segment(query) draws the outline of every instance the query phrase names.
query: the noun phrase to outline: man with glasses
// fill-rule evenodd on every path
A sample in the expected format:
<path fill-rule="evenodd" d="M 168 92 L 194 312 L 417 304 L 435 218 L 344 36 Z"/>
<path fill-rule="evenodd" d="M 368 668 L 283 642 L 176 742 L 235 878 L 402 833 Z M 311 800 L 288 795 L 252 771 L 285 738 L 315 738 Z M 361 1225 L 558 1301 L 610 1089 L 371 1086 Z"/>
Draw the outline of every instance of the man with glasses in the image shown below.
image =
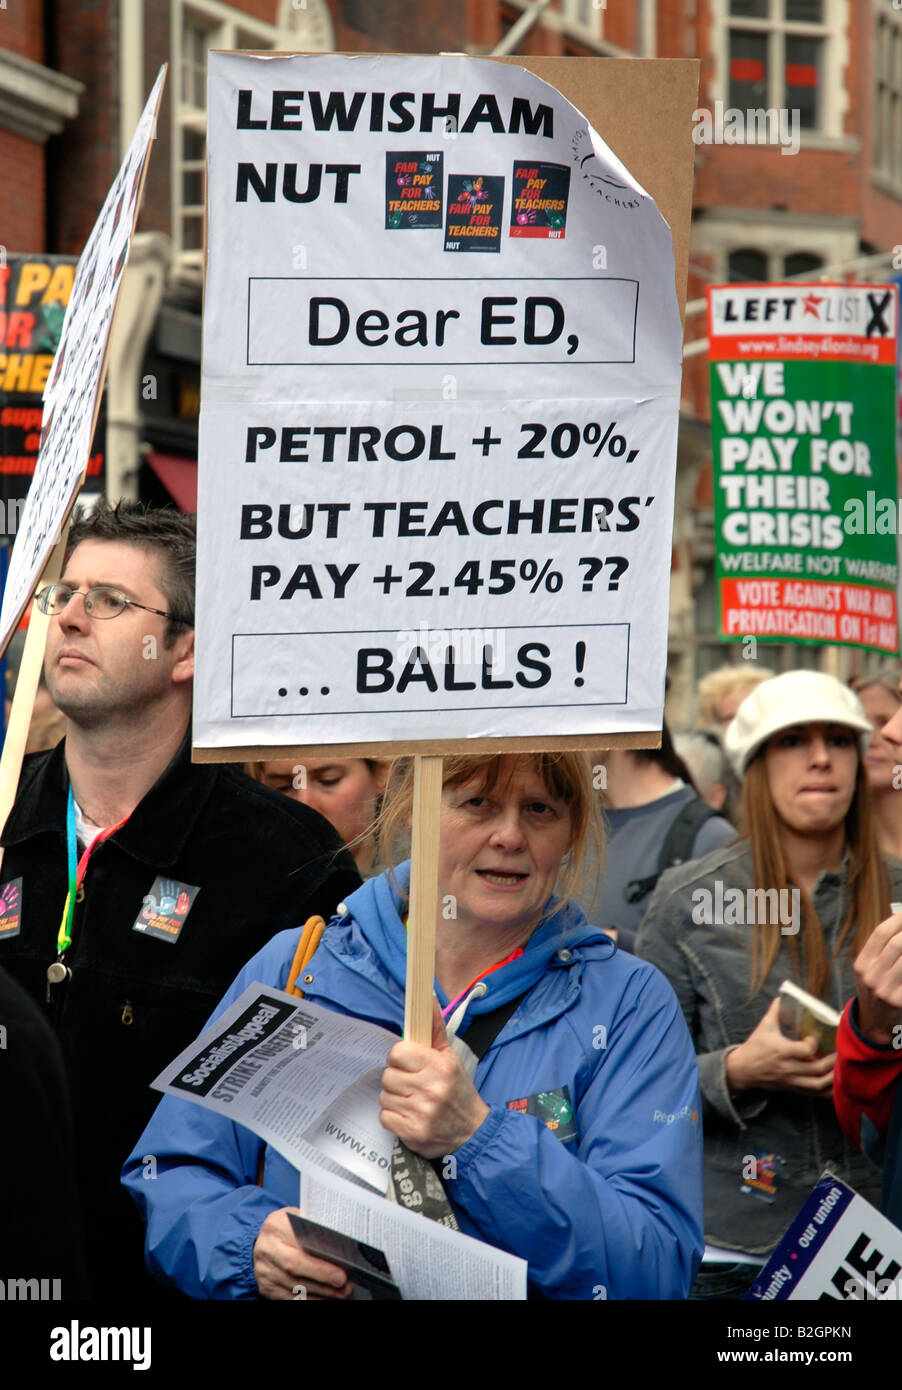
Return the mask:
<path fill-rule="evenodd" d="M 191 764 L 190 724 L 194 655 L 194 521 L 183 514 L 119 503 L 74 522 L 62 579 L 35 597 L 50 618 L 44 674 L 53 700 L 67 717 L 67 737 L 56 749 L 26 758 L 14 807 L 2 836 L 5 851 L 0 878 L 0 962 L 40 1004 L 59 1036 L 72 1087 L 75 1139 L 71 1160 L 84 1208 L 89 1271 L 95 1296 L 147 1296 L 140 1221 L 119 1183 L 119 1170 L 159 1099 L 148 1083 L 199 1031 L 237 971 L 273 934 L 319 912 L 328 918 L 360 879 L 332 827 L 310 808 L 269 790 L 230 766 Z M 5 1144 L 17 1144 L 14 1118 L 6 1117 Z M 14 1192 L 0 1195 L 0 1234 L 3 1202 L 16 1200 Z M 154 1180 L 154 1157 L 147 1155 L 147 1179 Z"/>

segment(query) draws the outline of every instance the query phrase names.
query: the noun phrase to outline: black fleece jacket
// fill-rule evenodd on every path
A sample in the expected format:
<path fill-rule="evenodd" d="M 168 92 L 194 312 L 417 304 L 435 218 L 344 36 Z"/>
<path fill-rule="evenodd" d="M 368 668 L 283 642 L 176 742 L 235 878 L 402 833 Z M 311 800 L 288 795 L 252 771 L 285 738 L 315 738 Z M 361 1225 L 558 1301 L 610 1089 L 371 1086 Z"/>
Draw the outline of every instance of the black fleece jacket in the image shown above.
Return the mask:
<path fill-rule="evenodd" d="M 147 1296 L 140 1224 L 118 1181 L 120 1169 L 160 1098 L 148 1084 L 197 1034 L 238 971 L 273 935 L 318 913 L 327 918 L 360 881 L 352 859 L 329 822 L 309 808 L 267 788 L 227 764 L 192 765 L 188 735 L 178 753 L 123 826 L 92 853 L 74 914 L 72 944 L 64 957 L 72 978 L 48 989 L 47 968 L 57 957 L 57 936 L 67 891 L 66 809 L 69 783 L 64 746 L 26 758 L 15 804 L 3 834 L 2 884 L 21 878 L 19 935 L 0 934 L 0 964 L 31 994 L 56 1031 L 63 1053 L 72 1094 L 75 1134 L 72 1164 L 84 1210 L 89 1273 L 96 1296 Z M 200 889 L 175 940 L 164 940 L 133 929 L 159 875 L 169 880 L 177 897 L 183 884 Z"/>

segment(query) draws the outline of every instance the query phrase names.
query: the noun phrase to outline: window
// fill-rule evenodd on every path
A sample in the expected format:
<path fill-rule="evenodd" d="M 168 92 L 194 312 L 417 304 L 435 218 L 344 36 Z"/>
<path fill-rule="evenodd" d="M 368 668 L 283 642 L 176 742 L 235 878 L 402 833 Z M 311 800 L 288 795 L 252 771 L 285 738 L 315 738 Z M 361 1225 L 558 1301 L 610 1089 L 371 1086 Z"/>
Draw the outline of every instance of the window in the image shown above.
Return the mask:
<path fill-rule="evenodd" d="M 817 270 L 824 264 L 821 257 L 805 252 L 795 252 L 785 255 L 763 252 L 754 248 L 741 248 L 729 253 L 727 259 L 727 282 L 732 283 L 755 282 L 776 282 L 797 277 Z"/>
<path fill-rule="evenodd" d="M 210 49 L 269 49 L 277 46 L 278 32 L 275 26 L 256 23 L 217 0 L 193 0 L 189 5 L 173 0 L 173 60 L 178 76 L 174 89 L 173 113 L 172 234 L 176 251 L 186 261 L 200 266 L 203 246 L 204 192 L 206 156 L 206 119 L 207 59 Z"/>
<path fill-rule="evenodd" d="M 607 0 L 560 0 L 560 11 L 565 25 L 583 35 L 593 39 L 600 39 L 602 32 L 602 16 Z"/>
<path fill-rule="evenodd" d="M 765 254 L 753 249 L 744 249 L 730 253 L 728 260 L 728 279 L 730 283 L 737 283 L 763 281 L 768 279 L 768 262 Z"/>
<path fill-rule="evenodd" d="M 902 15 L 887 6 L 884 12 L 878 14 L 876 19 L 874 72 L 875 80 L 875 119 L 874 164 L 876 172 L 894 184 L 902 186 Z"/>
<path fill-rule="evenodd" d="M 173 67 L 178 76 L 173 99 L 172 234 L 175 248 L 185 262 L 200 266 L 203 242 L 204 191 L 206 156 L 207 57 L 210 49 L 253 50 L 272 49 L 322 51 L 334 47 L 334 36 L 326 0 L 303 0 L 303 4 L 294 5 L 291 0 L 280 0 L 276 25 L 260 22 L 219 0 L 172 0 L 172 39 Z"/>
<path fill-rule="evenodd" d="M 211 28 L 198 22 L 190 15 L 186 14 L 183 19 L 182 44 L 182 101 L 186 106 L 201 110 L 205 110 L 206 96 L 206 67 Z"/>
<path fill-rule="evenodd" d="M 823 266 L 823 258 L 804 252 L 787 255 L 784 260 L 783 278 L 793 278 L 817 271 Z"/>
<path fill-rule="evenodd" d="M 620 3 L 620 0 L 551 0 L 528 32 L 534 36 L 542 28 L 558 36 L 558 46 L 565 56 L 585 56 L 585 49 L 604 52 L 603 38 L 604 14 L 609 4 Z M 512 27 L 531 12 L 535 0 L 501 0 L 497 8 L 500 23 L 499 38 L 504 40 Z M 528 38 L 524 36 L 525 48 L 532 48 Z M 368 4 L 371 0 L 356 0 L 360 4 Z"/>
<path fill-rule="evenodd" d="M 204 179 L 205 139 L 204 134 L 185 125 L 181 131 L 182 145 L 180 202 L 181 206 L 181 246 L 184 251 L 200 251 L 202 247 L 204 201 Z"/>
<path fill-rule="evenodd" d="M 727 105 L 740 109 L 786 109 L 799 112 L 799 127 L 803 130 L 823 130 L 825 123 L 824 98 L 828 43 L 827 10 L 830 0 L 725 0 L 727 8 L 726 26 L 727 44 Z"/>
<path fill-rule="evenodd" d="M 205 117 L 207 53 L 218 30 L 193 13 L 183 11 L 181 27 L 181 54 L 178 108 L 180 114 L 178 136 L 178 181 L 173 200 L 174 222 L 173 232 L 180 250 L 198 252 L 202 249 L 204 204 Z"/>

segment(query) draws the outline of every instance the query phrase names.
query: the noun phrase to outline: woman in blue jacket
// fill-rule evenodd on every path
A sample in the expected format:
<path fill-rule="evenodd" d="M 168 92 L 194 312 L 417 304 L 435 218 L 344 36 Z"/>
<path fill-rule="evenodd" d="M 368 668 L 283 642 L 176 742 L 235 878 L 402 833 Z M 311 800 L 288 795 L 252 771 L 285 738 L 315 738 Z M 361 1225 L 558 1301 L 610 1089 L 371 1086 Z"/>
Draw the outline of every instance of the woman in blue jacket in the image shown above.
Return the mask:
<path fill-rule="evenodd" d="M 698 1081 L 693 1047 L 672 989 L 656 970 L 617 949 L 570 901 L 601 846 L 597 804 L 587 757 L 564 754 L 447 757 L 443 766 L 435 991 L 453 1046 L 437 1017 L 431 1048 L 400 1040 L 390 1051 L 380 1093 L 381 1123 L 423 1157 L 455 1156 L 447 1193 L 462 1231 L 528 1260 L 530 1295 L 564 1299 L 685 1298 L 700 1258 L 702 1197 Z M 123 1178 L 147 1220 L 147 1264 L 156 1275 L 195 1298 L 345 1297 L 350 1290 L 343 1271 L 298 1249 L 286 1213 L 298 1208 L 298 1172 L 248 1130 L 192 1102 L 165 1097 L 127 1164 Z M 401 1031 L 404 1010 L 407 865 L 368 882 L 348 899 L 346 914 L 333 920 L 299 983 L 309 1001 Z M 286 988 L 298 933 L 282 932 L 248 963 L 214 1017 L 255 981 Z M 397 764 L 387 791 L 380 839 L 388 854 L 412 812 L 412 766 Z M 472 1019 L 519 1001 L 478 1064 L 463 1044 Z M 551 1097 L 574 1122 L 554 1129 L 534 1112 L 538 1097 Z M 155 1177 L 146 1182 L 146 1155 L 156 1158 Z"/>

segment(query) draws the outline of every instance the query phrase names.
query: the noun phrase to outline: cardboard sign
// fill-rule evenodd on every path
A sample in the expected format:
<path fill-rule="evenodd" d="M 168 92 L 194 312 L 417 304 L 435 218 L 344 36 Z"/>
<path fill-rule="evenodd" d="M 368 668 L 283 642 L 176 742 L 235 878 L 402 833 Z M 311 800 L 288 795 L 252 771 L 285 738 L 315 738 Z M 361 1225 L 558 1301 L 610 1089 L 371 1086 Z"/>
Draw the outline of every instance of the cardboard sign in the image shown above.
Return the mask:
<path fill-rule="evenodd" d="M 716 571 L 723 639 L 738 641 L 750 635 L 763 641 L 845 644 L 895 654 L 898 650 L 898 533 L 895 434 L 898 291 L 893 285 L 747 284 L 708 289 L 715 492 Z"/>
<path fill-rule="evenodd" d="M 254 747 L 410 745 L 549 737 L 592 743 L 600 732 L 657 729 L 662 709 L 681 340 L 670 231 L 651 197 L 568 100 L 523 68 L 459 58 L 254 57 L 210 54 L 208 243 L 199 483 L 198 646 L 194 723 L 195 751 Z"/>

